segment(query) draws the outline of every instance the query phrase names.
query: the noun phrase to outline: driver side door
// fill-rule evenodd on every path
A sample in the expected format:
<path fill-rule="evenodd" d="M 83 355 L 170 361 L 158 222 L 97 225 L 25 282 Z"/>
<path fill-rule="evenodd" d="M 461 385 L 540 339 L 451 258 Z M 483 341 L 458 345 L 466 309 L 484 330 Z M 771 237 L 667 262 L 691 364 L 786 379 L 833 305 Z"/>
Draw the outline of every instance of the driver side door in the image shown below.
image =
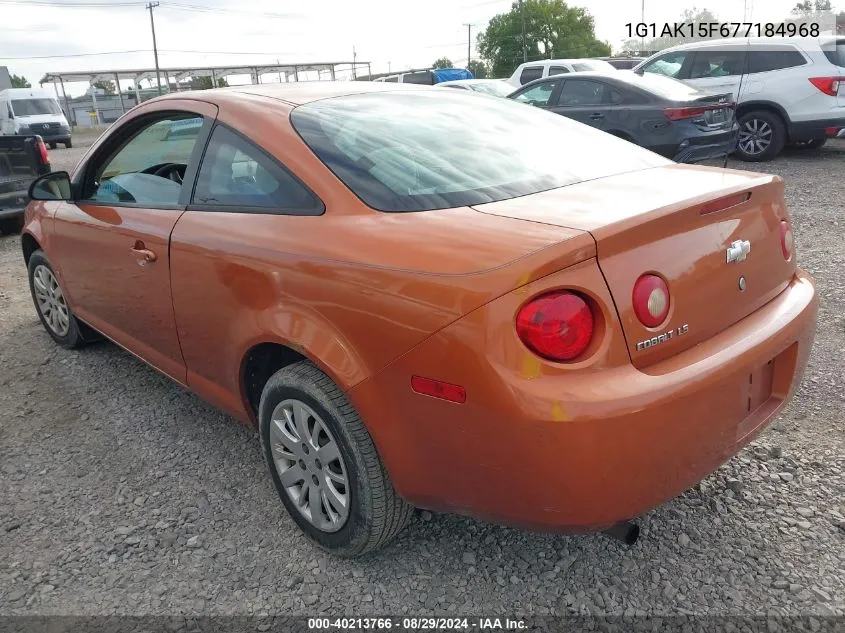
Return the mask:
<path fill-rule="evenodd" d="M 172 230 L 188 204 L 197 167 L 211 127 L 217 115 L 217 106 L 203 102 L 167 100 L 156 104 L 125 121 L 96 147 L 88 160 L 74 175 L 74 201 L 60 204 L 55 214 L 52 240 L 53 252 L 52 259 L 58 266 L 66 297 L 77 316 L 129 351 L 180 383 L 185 384 L 186 372 L 176 331 L 170 284 L 169 240 Z"/>

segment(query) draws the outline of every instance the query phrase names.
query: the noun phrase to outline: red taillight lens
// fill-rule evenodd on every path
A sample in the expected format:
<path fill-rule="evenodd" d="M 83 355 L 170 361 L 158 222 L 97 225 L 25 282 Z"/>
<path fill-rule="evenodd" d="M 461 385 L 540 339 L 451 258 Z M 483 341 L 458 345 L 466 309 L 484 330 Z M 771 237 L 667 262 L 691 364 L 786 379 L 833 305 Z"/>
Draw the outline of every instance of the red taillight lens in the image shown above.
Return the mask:
<path fill-rule="evenodd" d="M 727 109 L 734 110 L 735 104 L 731 102 L 708 106 L 666 108 L 664 111 L 665 116 L 671 120 L 678 120 L 695 118 L 703 116 L 705 112 L 714 110 Z"/>
<path fill-rule="evenodd" d="M 781 242 L 783 256 L 788 261 L 791 259 L 794 246 L 794 239 L 790 224 L 787 220 L 782 220 L 780 224 Z"/>
<path fill-rule="evenodd" d="M 669 289 L 665 281 L 657 275 L 649 274 L 643 274 L 634 285 L 632 296 L 632 303 L 636 315 L 642 324 L 648 327 L 655 327 L 663 323 L 669 313 L 670 303 Z"/>
<path fill-rule="evenodd" d="M 49 157 L 47 148 L 43 140 L 39 139 L 38 142 L 38 149 L 40 153 L 40 159 L 43 165 L 49 164 Z"/>
<path fill-rule="evenodd" d="M 817 77 L 809 78 L 809 81 L 820 91 L 830 96 L 837 96 L 840 84 L 840 82 L 845 81 L 845 77 L 836 76 L 834 77 Z"/>
<path fill-rule="evenodd" d="M 578 295 L 569 291 L 561 291 L 540 296 L 521 308 L 517 316 L 516 327 L 519 337 L 526 346 L 541 357 L 556 361 L 569 361 L 578 357 L 587 349 L 593 336 L 594 322 L 592 311 L 586 301 Z"/>

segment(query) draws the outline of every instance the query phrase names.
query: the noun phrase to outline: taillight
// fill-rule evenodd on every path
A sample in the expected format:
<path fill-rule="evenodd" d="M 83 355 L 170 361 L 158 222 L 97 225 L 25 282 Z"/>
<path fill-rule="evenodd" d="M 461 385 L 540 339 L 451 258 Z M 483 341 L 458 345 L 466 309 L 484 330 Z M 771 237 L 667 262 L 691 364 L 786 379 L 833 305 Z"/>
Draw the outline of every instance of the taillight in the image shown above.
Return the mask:
<path fill-rule="evenodd" d="M 716 105 L 689 107 L 676 107 L 663 109 L 665 116 L 671 120 L 679 120 L 696 118 L 703 116 L 705 112 L 714 110 L 727 109 L 735 109 L 735 103 L 724 103 Z"/>
<path fill-rule="evenodd" d="M 845 81 L 845 77 L 839 76 L 835 76 L 831 77 L 817 77 L 809 78 L 809 81 L 820 91 L 830 96 L 837 96 L 839 88 L 841 82 Z"/>
<path fill-rule="evenodd" d="M 632 296 L 632 302 L 635 313 L 640 322 L 647 327 L 656 327 L 665 321 L 670 307 L 670 299 L 668 286 L 662 278 L 653 274 L 643 274 L 634 285 Z"/>
<path fill-rule="evenodd" d="M 782 251 L 785 260 L 789 261 L 792 256 L 794 245 L 794 239 L 790 224 L 787 220 L 782 220 L 780 223 L 781 243 Z"/>
<path fill-rule="evenodd" d="M 592 340 L 594 329 L 594 321 L 592 312 L 587 302 L 580 296 L 570 291 L 559 291 L 537 297 L 521 308 L 517 316 L 516 325 L 518 336 L 527 347 L 540 356 L 555 361 L 569 361 L 575 359 L 585 351 Z"/>
<path fill-rule="evenodd" d="M 49 157 L 47 148 L 43 140 L 39 138 L 37 146 L 40 153 L 40 158 L 42 165 L 47 165 L 49 162 Z"/>

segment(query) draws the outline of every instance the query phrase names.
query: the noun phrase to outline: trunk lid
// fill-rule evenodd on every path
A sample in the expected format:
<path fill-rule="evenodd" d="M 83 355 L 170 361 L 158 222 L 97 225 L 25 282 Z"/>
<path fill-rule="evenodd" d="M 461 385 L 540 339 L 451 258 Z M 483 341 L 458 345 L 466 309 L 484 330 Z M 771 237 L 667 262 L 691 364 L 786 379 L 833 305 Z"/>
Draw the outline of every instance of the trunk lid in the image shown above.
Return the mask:
<path fill-rule="evenodd" d="M 727 328 L 759 308 L 783 291 L 795 272 L 794 254 L 788 262 L 782 254 L 780 222 L 787 217 L 780 177 L 699 166 L 673 165 L 609 177 L 521 198 L 474 207 L 478 211 L 589 231 L 596 242 L 598 262 L 612 295 L 633 364 L 641 369 L 689 348 Z M 634 313 L 632 291 L 637 280 L 643 273 L 656 273 L 668 283 L 671 304 L 665 323 L 653 329 L 643 326 Z M 727 250 L 734 241 L 749 241 L 751 250 L 743 261 L 727 262 Z M 745 290 L 740 290 L 740 276 L 745 278 Z M 637 343 L 661 339 L 644 347 Z"/>

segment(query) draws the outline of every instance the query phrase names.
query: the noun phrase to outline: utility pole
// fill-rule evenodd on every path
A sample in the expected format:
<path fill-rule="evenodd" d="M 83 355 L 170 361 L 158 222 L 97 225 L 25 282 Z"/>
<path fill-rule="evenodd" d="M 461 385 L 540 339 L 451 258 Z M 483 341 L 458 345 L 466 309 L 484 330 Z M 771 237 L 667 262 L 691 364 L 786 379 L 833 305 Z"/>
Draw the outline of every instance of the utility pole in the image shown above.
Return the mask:
<path fill-rule="evenodd" d="M 525 29 L 525 19 L 524 4 L 523 0 L 519 0 L 520 10 L 521 16 L 522 36 L 522 40 L 523 62 L 527 62 L 527 51 Z"/>
<path fill-rule="evenodd" d="M 159 67 L 155 31 L 153 13 L 153 9 L 159 6 L 161 2 L 155 1 L 151 1 L 145 6 L 150 12 L 151 27 L 152 33 L 154 55 L 156 72 L 157 85 L 157 89 L 159 96 L 162 92 L 161 87 Z"/>
<path fill-rule="evenodd" d="M 353 80 L 357 78 L 356 68 L 356 64 L 357 56 L 355 46 L 353 44 L 353 68 L 352 66 Z"/>
<path fill-rule="evenodd" d="M 471 27 L 474 26 L 470 23 L 466 23 L 463 25 L 467 26 L 468 31 L 467 50 L 467 68 L 469 67 L 471 59 Z"/>
<path fill-rule="evenodd" d="M 643 24 L 645 23 L 644 16 L 644 10 L 645 0 L 642 0 L 641 5 L 641 23 Z M 641 39 L 641 49 L 640 54 L 642 55 L 646 55 L 644 43 L 644 36 L 642 36 Z"/>

